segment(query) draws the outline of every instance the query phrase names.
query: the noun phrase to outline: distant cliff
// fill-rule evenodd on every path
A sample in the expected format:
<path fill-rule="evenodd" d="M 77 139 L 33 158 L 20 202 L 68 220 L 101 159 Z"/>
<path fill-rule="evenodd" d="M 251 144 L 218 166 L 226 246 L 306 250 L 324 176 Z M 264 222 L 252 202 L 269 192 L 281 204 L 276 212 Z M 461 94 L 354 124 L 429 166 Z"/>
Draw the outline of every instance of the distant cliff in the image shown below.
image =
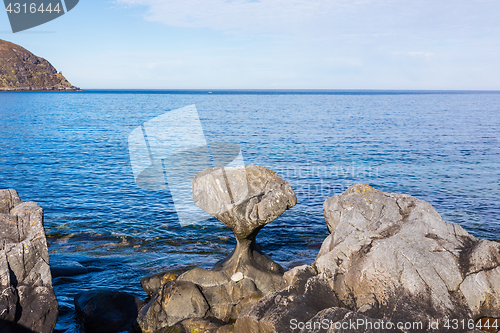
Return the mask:
<path fill-rule="evenodd" d="M 79 88 L 75 87 L 45 59 L 36 56 L 27 50 L 20 46 L 0 39 L 0 91 L 66 91 L 79 90 Z"/>

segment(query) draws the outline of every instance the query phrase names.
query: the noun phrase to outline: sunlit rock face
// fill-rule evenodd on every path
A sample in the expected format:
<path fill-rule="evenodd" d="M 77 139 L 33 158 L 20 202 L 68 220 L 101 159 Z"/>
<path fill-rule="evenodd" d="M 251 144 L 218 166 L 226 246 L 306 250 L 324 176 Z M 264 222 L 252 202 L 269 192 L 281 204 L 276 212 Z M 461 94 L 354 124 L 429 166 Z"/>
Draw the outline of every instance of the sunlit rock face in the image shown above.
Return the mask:
<path fill-rule="evenodd" d="M 291 319 L 303 323 L 301 332 L 330 332 L 345 331 L 337 328 L 357 319 L 372 324 L 359 327 L 352 332 L 375 332 L 370 327 L 392 326 L 386 331 L 403 332 L 480 332 L 474 328 L 476 320 L 483 317 L 500 318 L 500 243 L 475 238 L 458 225 L 446 223 L 429 203 L 405 194 L 387 193 L 377 190 L 366 184 L 356 184 L 341 194 L 328 198 L 324 204 L 324 215 L 330 234 L 325 240 L 313 265 L 297 267 L 285 273 L 281 290 L 266 296 L 241 312 L 235 325 L 235 331 L 243 333 L 256 331 L 265 332 L 291 332 Z M 327 331 L 311 325 L 325 319 L 331 324 Z M 419 327 L 397 329 L 396 323 L 422 323 Z M 453 328 L 453 322 L 466 323 L 462 326 Z"/>
<path fill-rule="evenodd" d="M 23 332 L 27 330 L 44 333 L 52 332 L 56 324 L 58 313 L 58 305 L 52 284 L 47 245 L 43 224 L 43 209 L 34 202 L 22 202 L 15 190 L 0 190 L 0 320 L 0 332 Z"/>

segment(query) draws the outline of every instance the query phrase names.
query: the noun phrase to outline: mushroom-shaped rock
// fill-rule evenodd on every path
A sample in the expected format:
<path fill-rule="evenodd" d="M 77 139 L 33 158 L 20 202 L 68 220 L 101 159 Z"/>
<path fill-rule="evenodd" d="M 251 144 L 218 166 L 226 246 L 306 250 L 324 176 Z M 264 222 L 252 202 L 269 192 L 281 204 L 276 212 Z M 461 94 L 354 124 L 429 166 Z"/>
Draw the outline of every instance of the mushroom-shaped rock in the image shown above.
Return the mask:
<path fill-rule="evenodd" d="M 256 235 L 261 228 L 275 219 L 288 209 L 294 206 L 297 201 L 295 193 L 289 184 L 271 170 L 257 165 L 248 165 L 250 166 L 208 168 L 199 173 L 192 181 L 194 202 L 205 211 L 215 217 L 232 230 L 238 240 L 254 239 Z"/>
<path fill-rule="evenodd" d="M 197 174 L 192 183 L 194 202 L 201 208 L 221 221 L 233 231 L 237 240 L 237 245 L 233 252 L 211 270 L 197 267 L 184 273 L 174 281 L 164 282 L 160 275 L 152 275 L 144 278 L 141 282 L 145 291 L 152 295 L 152 299 L 141 311 L 138 317 L 138 322 L 143 332 L 154 332 L 159 329 L 187 330 L 193 327 L 205 331 L 229 332 L 234 329 L 230 324 L 217 329 L 211 324 L 201 318 L 220 321 L 221 324 L 234 322 L 243 309 L 254 304 L 265 295 L 280 289 L 284 269 L 260 251 L 255 241 L 257 235 L 261 228 L 272 221 L 286 210 L 296 204 L 296 197 L 292 187 L 271 170 L 255 165 L 236 167 L 217 167 L 207 169 Z"/>
<path fill-rule="evenodd" d="M 255 241 L 257 235 L 261 228 L 275 219 L 288 209 L 294 206 L 297 201 L 296 196 L 291 186 L 273 171 L 257 165 L 234 167 L 218 167 L 206 169 L 199 173 L 192 181 L 193 189 L 193 200 L 199 207 L 219 220 L 232 230 L 237 240 L 237 245 L 234 251 L 224 260 L 216 265 L 210 273 L 200 268 L 190 271 L 181 276 L 180 280 L 188 280 L 203 286 L 213 286 L 229 282 L 235 273 L 239 273 L 244 277 L 253 280 L 258 289 L 265 294 L 276 290 L 279 286 L 283 272 L 283 268 L 269 257 L 261 252 Z"/>

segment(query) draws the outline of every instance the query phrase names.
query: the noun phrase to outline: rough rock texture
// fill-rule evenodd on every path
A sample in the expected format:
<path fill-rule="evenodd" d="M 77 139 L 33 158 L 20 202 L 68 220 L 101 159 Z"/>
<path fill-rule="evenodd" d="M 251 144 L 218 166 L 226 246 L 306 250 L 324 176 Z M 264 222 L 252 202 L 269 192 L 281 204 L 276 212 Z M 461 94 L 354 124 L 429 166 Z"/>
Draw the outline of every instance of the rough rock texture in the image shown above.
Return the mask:
<path fill-rule="evenodd" d="M 141 300 L 134 296 L 126 293 L 108 289 L 98 289 L 96 290 L 82 292 L 76 295 L 74 299 L 76 313 L 82 325 L 87 333 L 115 333 L 132 330 L 132 326 L 137 318 L 138 311 L 143 304 Z"/>
<path fill-rule="evenodd" d="M 291 326 L 293 320 L 300 322 L 306 322 L 320 311 L 324 309 L 337 306 L 338 302 L 335 295 L 329 286 L 328 281 L 324 280 L 324 277 L 316 275 L 315 269 L 305 266 L 301 266 L 296 268 L 289 272 L 285 273 L 284 284 L 285 288 L 281 290 L 268 295 L 250 307 L 243 310 L 240 314 L 235 324 L 235 332 L 242 333 L 260 332 L 264 333 L 277 332 L 292 332 Z"/>
<path fill-rule="evenodd" d="M 143 277 L 140 282 L 143 289 L 149 296 L 153 296 L 160 288 L 165 282 L 176 280 L 177 275 L 170 272 L 163 272 L 159 273 L 153 274 Z"/>
<path fill-rule="evenodd" d="M 193 180 L 193 199 L 197 205 L 217 218 L 232 230 L 237 240 L 237 247 L 226 259 L 219 263 L 211 270 L 195 268 L 184 273 L 175 281 L 161 281 L 160 276 L 149 275 L 141 282 L 144 290 L 154 297 L 143 309 L 139 315 L 138 323 L 144 332 L 154 332 L 159 329 L 184 330 L 187 326 L 178 322 L 190 318 L 202 318 L 219 321 L 223 323 L 233 323 L 244 308 L 249 307 L 265 295 L 278 290 L 282 281 L 283 268 L 266 255 L 262 253 L 256 243 L 255 238 L 262 227 L 269 223 L 289 208 L 296 204 L 296 197 L 290 185 L 269 169 L 254 165 L 243 167 L 220 167 L 207 169 L 199 173 Z M 219 333 L 232 331 L 233 326 L 226 325 L 216 329 Z M 158 292 L 158 284 L 162 284 Z"/>
<path fill-rule="evenodd" d="M 249 165 L 245 167 L 218 167 L 206 169 L 198 174 L 193 180 L 193 200 L 197 205 L 208 213 L 214 216 L 232 230 L 238 240 L 255 238 L 257 232 L 265 225 L 272 221 L 286 210 L 296 204 L 297 200 L 294 192 L 290 185 L 271 170 L 257 165 Z"/>
<path fill-rule="evenodd" d="M 304 265 L 294 268 L 284 274 L 282 290 L 268 295 L 252 306 L 242 311 L 235 324 L 235 333 L 250 333 L 257 332 L 266 333 L 299 332 L 303 333 L 332 332 L 372 333 L 377 332 L 407 332 L 397 328 L 394 323 L 371 318 L 354 311 L 339 307 L 335 293 L 331 290 L 329 282 L 323 274 L 318 275 L 313 267 Z M 391 330 L 383 330 L 389 326 Z"/>
<path fill-rule="evenodd" d="M 62 74 L 58 72 L 48 61 L 35 55 L 18 45 L 0 39 L 0 91 L 19 91 L 42 90 L 80 90 L 71 85 Z"/>
<path fill-rule="evenodd" d="M 218 286 L 208 287 L 202 287 L 202 292 L 208 302 L 212 316 L 226 322 L 234 322 L 237 318 L 242 309 L 253 304 L 264 296 L 262 292 L 258 290 L 254 282 L 251 279 L 245 278 L 243 280 L 237 281 L 231 281 Z"/>
<path fill-rule="evenodd" d="M 232 275 L 240 271 L 244 276 L 253 280 L 259 290 L 266 294 L 276 290 L 279 285 L 283 271 L 282 267 L 260 251 L 255 239 L 261 228 L 272 221 L 286 210 L 294 206 L 297 201 L 295 193 L 289 184 L 272 171 L 263 167 L 255 165 L 250 165 L 245 167 L 218 167 L 206 169 L 198 174 L 193 180 L 193 200 L 197 205 L 208 213 L 214 216 L 232 230 L 237 240 L 237 245 L 234 251 L 224 260 L 216 265 L 210 273 L 201 269 L 186 272 L 180 279 L 189 280 L 195 283 L 217 285 L 224 281 L 229 281 Z"/>
<path fill-rule="evenodd" d="M 459 225 L 446 223 L 430 204 L 407 195 L 381 192 L 365 184 L 356 184 L 341 195 L 328 198 L 324 204 L 326 221 L 331 234 L 325 241 L 315 262 L 318 272 L 330 276 L 334 283 L 333 287 L 341 303 L 346 307 L 372 317 L 398 321 L 415 320 L 477 319 L 484 316 L 500 317 L 500 243 L 478 239 L 470 235 Z"/>
<path fill-rule="evenodd" d="M 313 324 L 324 319 L 334 322 L 343 316 L 344 321 L 350 318 L 362 319 L 374 323 L 383 321 L 391 324 L 420 322 L 422 326 L 402 327 L 403 332 L 480 332 L 469 328 L 469 324 L 482 317 L 500 317 L 500 243 L 476 239 L 459 226 L 444 222 L 431 205 L 408 195 L 381 192 L 365 184 L 355 184 L 342 194 L 327 199 L 324 205 L 326 219 L 330 234 L 325 241 L 313 265 L 295 268 L 284 275 L 282 290 L 266 296 L 251 307 L 243 310 L 235 324 L 235 332 L 342 332 L 350 330 L 336 330 L 335 325 L 327 329 L 311 327 L 294 330 L 290 329 L 290 320 Z M 307 288 L 315 279 L 319 288 L 329 289 L 331 293 L 321 292 L 322 296 L 311 297 L 312 291 Z M 455 319 L 465 321 L 465 326 L 447 330 L 445 323 Z M 439 322 L 439 329 L 428 328 L 429 322 Z M 352 332 L 371 332 L 366 325 Z M 301 301 L 295 303 L 296 297 L 302 297 Z"/>
<path fill-rule="evenodd" d="M 58 314 L 58 306 L 52 285 L 47 245 L 43 225 L 43 209 L 34 202 L 22 202 L 15 190 L 0 190 L 0 328 L 0 332 L 21 332 L 26 329 L 36 332 L 52 332 L 55 326 Z"/>
<path fill-rule="evenodd" d="M 143 307 L 138 317 L 138 322 L 140 327 L 144 333 L 153 333 L 161 329 L 167 328 L 185 319 L 192 318 L 203 318 L 209 313 L 209 306 L 198 286 L 193 283 L 185 281 L 170 281 L 162 285 L 159 291 L 146 306 Z"/>
<path fill-rule="evenodd" d="M 177 324 L 166 329 L 163 333 L 196 333 L 200 332 L 207 333 L 230 333 L 234 332 L 232 325 L 226 325 L 222 322 L 215 320 L 210 320 L 198 318 L 190 318 L 182 321 Z"/>

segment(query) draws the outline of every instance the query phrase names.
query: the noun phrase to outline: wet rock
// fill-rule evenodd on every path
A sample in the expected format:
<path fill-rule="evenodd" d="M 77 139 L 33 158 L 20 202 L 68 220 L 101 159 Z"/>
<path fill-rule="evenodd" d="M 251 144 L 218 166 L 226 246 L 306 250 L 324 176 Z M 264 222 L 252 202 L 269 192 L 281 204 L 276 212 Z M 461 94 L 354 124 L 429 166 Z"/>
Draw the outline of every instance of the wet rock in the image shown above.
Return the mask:
<path fill-rule="evenodd" d="M 15 190 L 0 190 L 0 329 L 4 332 L 15 332 L 32 331 L 45 333 L 54 331 L 58 313 L 58 306 L 52 285 L 52 279 L 50 271 L 47 245 L 43 225 L 43 209 L 34 202 L 22 202 Z"/>
<path fill-rule="evenodd" d="M 140 282 L 143 289 L 148 295 L 152 296 L 157 293 L 160 287 L 166 282 L 175 280 L 177 277 L 177 275 L 170 272 L 160 272 L 143 277 Z"/>
<path fill-rule="evenodd" d="M 143 332 L 148 333 L 153 333 L 161 329 L 165 329 L 172 326 L 185 319 L 192 318 L 203 318 L 209 314 L 209 306 L 198 286 L 193 283 L 185 281 L 169 281 L 162 285 L 158 292 L 147 305 L 142 308 L 138 317 L 138 323 Z"/>
<path fill-rule="evenodd" d="M 83 292 L 76 295 L 74 299 L 76 315 L 87 333 L 112 333 L 126 331 L 131 331 L 138 314 L 139 309 L 144 304 L 141 300 L 134 296 L 127 293 L 109 289 L 99 289 L 95 290 Z"/>
<path fill-rule="evenodd" d="M 51 273 L 53 278 L 61 277 L 64 276 L 69 277 L 88 273 L 88 269 L 79 263 L 78 262 L 74 262 L 68 261 L 70 262 L 59 263 L 58 265 L 52 264 L 51 269 Z"/>

